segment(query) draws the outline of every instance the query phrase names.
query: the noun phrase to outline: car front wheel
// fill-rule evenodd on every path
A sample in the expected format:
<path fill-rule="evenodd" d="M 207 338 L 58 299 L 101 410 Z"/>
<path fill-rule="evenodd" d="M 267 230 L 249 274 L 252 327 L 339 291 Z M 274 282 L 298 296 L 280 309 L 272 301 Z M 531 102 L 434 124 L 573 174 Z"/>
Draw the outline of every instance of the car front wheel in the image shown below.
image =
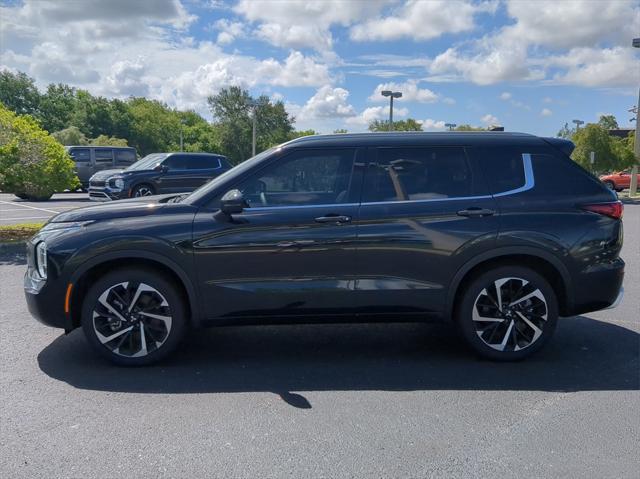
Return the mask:
<path fill-rule="evenodd" d="M 98 353 L 119 366 L 140 366 L 150 364 L 164 358 L 175 349 L 183 335 L 187 324 L 187 314 L 183 299 L 168 279 L 154 271 L 142 269 L 121 269 L 108 274 L 98 280 L 89 290 L 83 303 L 82 318 L 82 326 L 87 340 Z"/>
<path fill-rule="evenodd" d="M 504 266 L 489 271 L 473 279 L 466 288 L 456 310 L 456 321 L 459 329 L 467 343 L 481 356 L 489 359 L 506 361 L 523 359 L 541 349 L 552 335 L 556 326 L 558 315 L 558 307 L 556 295 L 547 280 L 537 273 L 527 268 L 515 266 Z"/>
<path fill-rule="evenodd" d="M 132 191 L 131 196 L 134 197 L 138 197 L 151 196 L 155 194 L 155 192 L 152 186 L 147 184 L 143 184 L 135 187 Z"/>

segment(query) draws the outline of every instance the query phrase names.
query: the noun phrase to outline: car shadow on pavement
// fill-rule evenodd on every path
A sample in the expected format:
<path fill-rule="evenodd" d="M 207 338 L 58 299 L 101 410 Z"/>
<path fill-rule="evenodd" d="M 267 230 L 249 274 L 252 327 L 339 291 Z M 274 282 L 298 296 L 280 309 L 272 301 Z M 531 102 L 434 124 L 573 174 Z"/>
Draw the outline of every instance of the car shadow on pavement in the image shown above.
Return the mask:
<path fill-rule="evenodd" d="M 294 407 L 311 407 L 305 397 L 291 391 L 344 390 L 533 390 L 565 392 L 603 390 L 640 390 L 639 360 L 640 352 L 639 334 L 621 326 L 584 317 L 561 319 L 555 336 L 545 350 L 525 361 L 514 363 L 497 363 L 478 359 L 463 346 L 449 325 L 396 324 L 318 325 L 216 328 L 192 333 L 172 356 L 160 364 L 143 368 L 119 368 L 98 357 L 91 351 L 80 330 L 58 338 L 38 354 L 40 369 L 49 376 L 81 389 L 139 393 L 166 393 L 273 392 Z"/>

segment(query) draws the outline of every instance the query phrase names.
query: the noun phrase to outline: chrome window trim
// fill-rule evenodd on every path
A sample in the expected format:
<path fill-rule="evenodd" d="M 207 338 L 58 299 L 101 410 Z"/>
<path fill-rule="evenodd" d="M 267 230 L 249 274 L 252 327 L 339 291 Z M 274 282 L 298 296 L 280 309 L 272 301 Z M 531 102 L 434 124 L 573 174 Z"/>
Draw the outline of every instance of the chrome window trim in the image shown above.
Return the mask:
<path fill-rule="evenodd" d="M 518 188 L 499 193 L 494 194 L 493 197 L 498 197 L 516 194 L 532 189 L 535 185 L 535 181 L 531 159 L 531 154 L 527 153 L 523 153 L 522 156 L 524 168 L 525 178 L 525 184 Z"/>
<path fill-rule="evenodd" d="M 461 197 L 424 199 L 416 200 L 395 200 L 375 202 L 349 203 L 338 203 L 311 205 L 266 206 L 256 207 L 248 207 L 245 211 L 258 211 L 271 210 L 312 208 L 335 207 L 346 207 L 393 204 L 402 204 L 425 203 L 449 201 L 464 201 L 471 200 L 488 199 L 516 194 L 530 190 L 535 186 L 535 181 L 531 158 L 531 154 L 527 153 L 522 154 L 525 177 L 525 181 L 524 185 L 518 188 L 491 195 L 484 195 Z"/>

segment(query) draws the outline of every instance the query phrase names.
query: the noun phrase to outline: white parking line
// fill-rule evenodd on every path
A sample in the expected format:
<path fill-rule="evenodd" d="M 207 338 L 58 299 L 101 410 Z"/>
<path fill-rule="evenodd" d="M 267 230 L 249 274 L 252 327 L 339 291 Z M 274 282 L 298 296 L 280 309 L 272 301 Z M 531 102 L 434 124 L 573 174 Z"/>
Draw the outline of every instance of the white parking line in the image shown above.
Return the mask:
<path fill-rule="evenodd" d="M 31 209 L 43 211 L 51 213 L 59 213 L 58 211 L 42 208 L 35 207 L 18 203 L 4 201 L 0 200 L 0 204 L 1 203 L 13 206 L 18 206 Z"/>

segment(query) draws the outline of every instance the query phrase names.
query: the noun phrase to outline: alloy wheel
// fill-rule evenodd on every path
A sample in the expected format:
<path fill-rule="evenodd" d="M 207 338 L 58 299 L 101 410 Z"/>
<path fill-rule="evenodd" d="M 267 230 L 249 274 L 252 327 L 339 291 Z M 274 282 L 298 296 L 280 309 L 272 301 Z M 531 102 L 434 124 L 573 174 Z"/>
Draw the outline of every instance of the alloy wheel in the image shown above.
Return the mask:
<path fill-rule="evenodd" d="M 145 356 L 160 348 L 169 336 L 172 324 L 172 317 L 170 307 L 164 296 L 156 289 L 144 283 L 134 282 L 122 282 L 110 287 L 100 295 L 92 313 L 92 321 L 94 330 L 99 341 L 114 354 L 126 357 L 140 357 Z"/>
<path fill-rule="evenodd" d="M 149 196 L 153 195 L 151 188 L 145 186 L 141 186 L 136 189 L 134 193 L 134 197 L 140 197 Z"/>
<path fill-rule="evenodd" d="M 547 320 L 548 310 L 547 301 L 540 289 L 525 279 L 514 277 L 509 277 L 496 280 L 481 291 L 474 302 L 472 317 L 476 333 L 487 346 L 499 351 L 519 351 L 532 345 L 541 337 Z"/>

